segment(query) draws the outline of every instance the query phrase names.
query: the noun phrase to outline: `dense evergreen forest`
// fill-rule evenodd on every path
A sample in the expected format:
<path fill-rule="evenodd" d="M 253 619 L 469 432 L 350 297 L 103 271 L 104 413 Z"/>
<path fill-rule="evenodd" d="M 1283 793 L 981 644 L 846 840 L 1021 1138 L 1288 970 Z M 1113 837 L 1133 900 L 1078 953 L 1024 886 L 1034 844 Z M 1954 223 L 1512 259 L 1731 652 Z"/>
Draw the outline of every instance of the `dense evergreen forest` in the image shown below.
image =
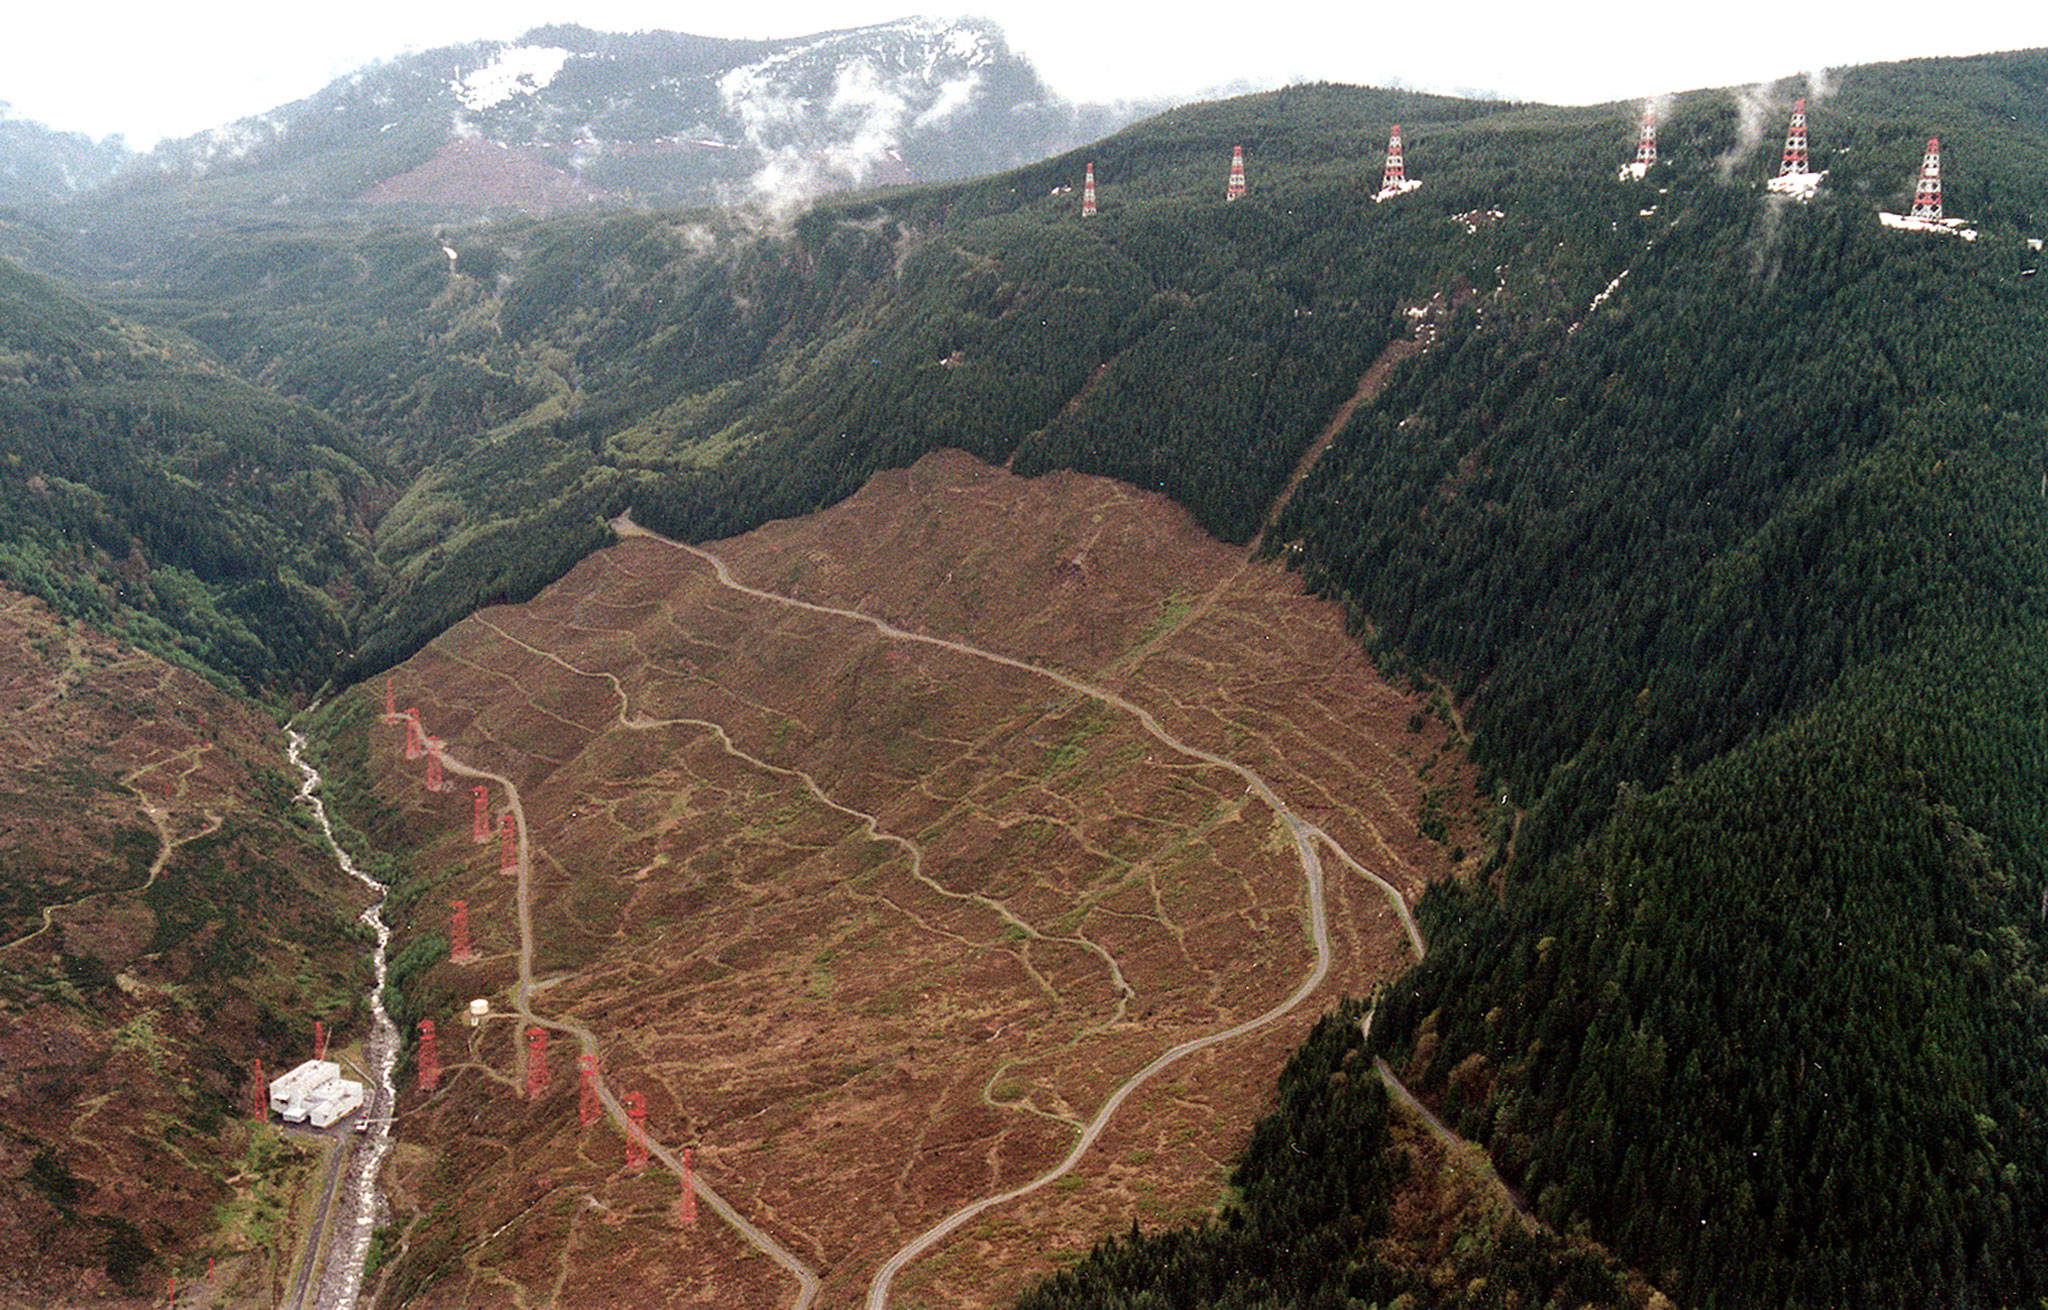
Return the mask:
<path fill-rule="evenodd" d="M 2038 1235 L 2048 1220 L 2048 991 L 2040 957 L 2044 895 L 2042 696 L 2048 305 L 2019 232 L 1898 242 L 1853 201 L 1783 206 L 1685 174 L 1682 161 L 1613 298 L 1582 321 L 1463 323 L 1343 436 L 1280 525 L 1315 585 L 1348 598 L 1387 650 L 1453 675 L 1476 700 L 1479 750 L 1507 804 L 1527 807 L 1512 861 L 1484 886 L 1438 889 L 1424 905 L 1432 957 L 1394 991 L 1378 1036 L 1553 1223 L 1582 1222 L 1688 1305 L 2030 1305 L 2048 1286 Z M 1998 174 L 1971 182 L 1986 212 L 2032 217 L 2035 196 Z"/>
<path fill-rule="evenodd" d="M 1442 678 L 1464 698 L 1507 842 L 1479 879 L 1425 899 L 1430 957 L 1384 998 L 1373 1046 L 1489 1154 L 1552 1229 L 1600 1242 L 1686 1306 L 2027 1305 L 2048 1295 L 2048 1168 L 2047 783 L 2048 296 L 2031 240 L 2048 229 L 2048 56 L 2033 52 L 1846 70 L 1808 103 L 1819 195 L 1804 204 L 1764 196 L 1776 142 L 1749 141 L 1729 92 L 1677 96 L 1644 182 L 1616 180 L 1634 145 L 1634 106 L 1548 109 L 1317 85 L 1173 111 L 1081 152 L 986 180 L 836 200 L 773 232 L 722 214 L 611 214 L 430 232 L 360 227 L 184 232 L 134 268 L 65 255 L 123 313 L 212 353 L 106 374 L 114 345 L 141 335 L 23 279 L 4 308 L 47 344 L 0 335 L 7 432 L 81 433 L 25 445 L 4 467 L 7 575 L 97 615 L 138 551 L 151 592 L 121 613 L 256 684 L 380 671 L 480 603 L 532 594 L 604 537 L 609 514 L 704 540 L 819 507 L 940 445 L 1033 471 L 1076 467 L 1167 492 L 1224 540 L 1253 541 L 1296 463 L 1372 363 L 1430 304 L 1435 336 L 1345 428 L 1261 541 L 1347 608 L 1385 666 Z M 1033 1305 L 1341 1304 L 1447 1292 L 1371 1271 L 1386 1180 L 1376 1082 L 1310 1094 L 1347 1055 L 1331 1029 L 1306 1047 L 1239 1172 L 1240 1204 L 1205 1230 L 1119 1240 Z M 1502 1258 L 1519 1272 L 1458 1305 L 1599 1302 L 1610 1274 L 1548 1247 Z M 1874 213 L 1907 205 L 1923 141 L 1943 136 L 1949 210 L 1976 223 L 1978 240 L 1881 229 Z M 286 468 L 327 525 L 280 537 L 256 487 Z M 1418 192 L 1373 203 L 1387 126 L 1398 120 Z M 1312 1181 L 1261 1142 L 1320 1142 Z M 1245 146 L 1251 195 L 1223 204 L 1224 167 Z M 1103 212 L 1082 221 L 1073 188 L 1092 159 Z M 151 469 L 169 508 L 107 468 Z"/>
<path fill-rule="evenodd" d="M 255 687 L 302 685 L 325 675 L 348 653 L 349 614 L 358 597 L 377 589 L 377 570 L 362 538 L 361 522 L 380 492 L 380 466 L 334 420 L 225 374 L 191 346 L 143 332 L 60 292 L 50 284 L 0 261 L 0 579 L 166 656 Z"/>

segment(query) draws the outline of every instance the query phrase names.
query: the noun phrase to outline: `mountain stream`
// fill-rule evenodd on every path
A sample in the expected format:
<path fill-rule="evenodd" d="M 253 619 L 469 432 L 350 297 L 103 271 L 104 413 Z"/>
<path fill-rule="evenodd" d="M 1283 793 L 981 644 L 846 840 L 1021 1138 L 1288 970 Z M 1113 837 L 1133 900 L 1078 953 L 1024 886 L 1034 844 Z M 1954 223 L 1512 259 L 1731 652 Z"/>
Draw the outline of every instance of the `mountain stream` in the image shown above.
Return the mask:
<path fill-rule="evenodd" d="M 288 758 L 303 778 L 295 800 L 309 806 L 340 869 L 371 888 L 376 898 L 358 919 L 374 931 L 373 982 L 368 998 L 374 1024 L 366 1046 L 372 1089 L 361 1112 L 369 1126 L 345 1157 L 347 1172 L 332 1221 L 326 1259 L 317 1288 L 307 1299 L 316 1310 L 350 1310 L 358 1301 L 366 1258 L 383 1202 L 375 1182 L 391 1146 L 390 1123 L 395 1100 L 394 1070 L 399 1047 L 398 1032 L 383 1004 L 390 930 L 380 915 L 389 888 L 362 870 L 338 841 L 319 791 L 324 779 L 303 755 L 307 737 L 287 725 Z"/>

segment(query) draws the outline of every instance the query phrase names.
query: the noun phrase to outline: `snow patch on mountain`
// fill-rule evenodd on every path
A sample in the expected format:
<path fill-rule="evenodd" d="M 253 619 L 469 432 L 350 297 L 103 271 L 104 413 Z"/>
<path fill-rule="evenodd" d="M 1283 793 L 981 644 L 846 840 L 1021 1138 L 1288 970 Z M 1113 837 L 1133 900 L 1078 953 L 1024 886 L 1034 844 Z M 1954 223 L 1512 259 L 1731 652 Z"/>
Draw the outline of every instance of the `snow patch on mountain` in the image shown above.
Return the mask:
<path fill-rule="evenodd" d="M 912 129 L 922 129 L 934 126 L 970 105 L 981 86 L 980 72 L 972 72 L 966 76 L 945 82 L 939 88 L 931 104 L 912 121 Z"/>
<path fill-rule="evenodd" d="M 773 52 L 758 61 L 729 70 L 717 81 L 720 98 L 764 163 L 749 181 L 747 198 L 774 216 L 785 216 L 825 191 L 871 183 L 879 170 L 902 165 L 905 138 L 971 109 L 984 86 L 983 68 L 1000 58 L 999 44 L 986 29 L 972 24 L 917 18 L 849 33 L 832 33 Z"/>
<path fill-rule="evenodd" d="M 572 56 L 572 51 L 552 46 L 516 46 L 503 49 L 492 63 L 470 73 L 450 85 L 465 108 L 478 112 L 503 103 L 518 95 L 530 95 L 548 86 Z"/>

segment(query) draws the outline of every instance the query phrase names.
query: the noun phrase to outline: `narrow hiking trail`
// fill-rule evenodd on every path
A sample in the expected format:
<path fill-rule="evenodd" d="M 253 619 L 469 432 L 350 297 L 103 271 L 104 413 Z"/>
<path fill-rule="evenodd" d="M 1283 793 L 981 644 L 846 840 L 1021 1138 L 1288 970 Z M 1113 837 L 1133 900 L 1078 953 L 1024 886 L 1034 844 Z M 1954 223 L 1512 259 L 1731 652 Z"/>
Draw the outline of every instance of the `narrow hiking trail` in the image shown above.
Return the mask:
<path fill-rule="evenodd" d="M 203 743 L 139 767 L 119 777 L 120 786 L 134 794 L 137 806 L 158 836 L 159 848 L 142 882 L 133 888 L 95 891 L 69 901 L 43 907 L 40 926 L 11 941 L 0 944 L 0 952 L 16 948 L 55 928 L 55 916 L 103 897 L 139 897 L 150 891 L 179 848 L 219 831 L 226 818 L 211 807 L 200 810 L 204 824 L 182 836 L 175 835 L 171 827 L 172 811 L 155 801 L 140 787 L 140 778 L 176 760 L 185 760 L 188 766 L 175 776 L 167 790 L 173 798 L 183 793 L 186 778 L 199 769 L 199 756 L 213 748 Z"/>

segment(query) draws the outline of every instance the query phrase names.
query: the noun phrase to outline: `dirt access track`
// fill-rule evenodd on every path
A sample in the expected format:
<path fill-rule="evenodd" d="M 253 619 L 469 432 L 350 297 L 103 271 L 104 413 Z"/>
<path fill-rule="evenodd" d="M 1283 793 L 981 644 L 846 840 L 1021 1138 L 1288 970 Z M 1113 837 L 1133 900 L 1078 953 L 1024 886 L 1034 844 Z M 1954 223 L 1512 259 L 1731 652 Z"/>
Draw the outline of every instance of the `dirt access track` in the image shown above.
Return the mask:
<path fill-rule="evenodd" d="M 952 452 L 875 480 L 842 505 L 697 551 L 636 535 L 594 555 L 531 604 L 480 611 L 394 673 L 393 687 L 450 754 L 517 786 L 529 837 L 536 1013 L 575 1022 L 597 1036 L 608 1090 L 646 1095 L 650 1136 L 673 1150 L 694 1145 L 700 1178 L 820 1278 L 819 1306 L 863 1305 L 890 1257 L 961 1208 L 1032 1181 L 1059 1163 L 1106 1100 L 1163 1051 L 1280 1007 L 1316 972 L 1298 825 L 1319 828 L 1332 967 L 1314 991 L 1273 1023 L 1180 1060 L 1131 1092 L 1069 1174 L 985 1211 L 903 1263 L 877 1299 L 905 1307 L 997 1305 L 1112 1232 L 1206 1213 L 1288 1053 L 1321 1010 L 1390 976 L 1413 957 L 1407 929 L 1369 869 L 1412 899 L 1473 836 L 1470 777 L 1441 725 L 1373 672 L 1332 606 L 1304 596 L 1292 574 L 1207 538 L 1170 502 L 1111 481 L 1063 473 L 1025 481 Z M 443 1014 L 441 1087 L 401 1101 L 405 1166 L 391 1174 L 405 1241 L 385 1284 L 433 1304 L 789 1306 L 802 1301 L 796 1280 L 709 1211 L 681 1226 L 672 1174 L 625 1169 L 625 1143 L 608 1118 L 580 1126 L 573 1044 L 557 1045 L 547 1092 L 529 1102 L 513 1022 L 468 1029 Z M 438 967 L 431 981 L 450 996 L 510 996 L 519 945 L 515 879 L 500 875 L 497 844 L 472 841 L 470 788 L 426 794 L 396 726 L 378 722 L 375 758 L 423 863 L 447 879 L 416 904 L 412 935 L 445 930 L 446 899 L 465 897 L 479 962 Z M 1417 832 L 1430 792 L 1450 826 L 1442 843 Z M 1173 749 L 1112 697 L 1154 716 L 1162 733 L 1233 768 Z M 1294 828 L 1247 781 L 1247 770 L 1286 805 Z M 825 610 L 854 611 L 958 650 Z"/>

